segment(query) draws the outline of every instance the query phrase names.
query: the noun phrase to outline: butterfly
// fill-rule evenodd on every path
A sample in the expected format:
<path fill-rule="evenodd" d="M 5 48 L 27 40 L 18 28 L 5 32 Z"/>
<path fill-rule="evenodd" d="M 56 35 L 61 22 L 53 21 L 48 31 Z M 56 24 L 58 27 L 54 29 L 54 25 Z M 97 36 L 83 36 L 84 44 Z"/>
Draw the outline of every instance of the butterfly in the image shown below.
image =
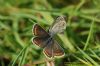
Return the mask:
<path fill-rule="evenodd" d="M 64 31 L 66 28 L 66 22 L 64 16 L 59 16 L 54 22 L 52 26 L 50 27 L 49 32 L 46 32 L 45 29 L 43 29 L 40 25 L 36 24 L 34 25 L 32 31 L 35 36 L 32 40 L 33 45 L 34 43 L 38 46 L 42 48 L 43 48 L 43 52 L 47 57 L 51 58 L 59 56 L 64 56 L 64 54 L 65 54 L 63 49 L 55 39 L 53 38 L 55 34 L 64 32 Z"/>

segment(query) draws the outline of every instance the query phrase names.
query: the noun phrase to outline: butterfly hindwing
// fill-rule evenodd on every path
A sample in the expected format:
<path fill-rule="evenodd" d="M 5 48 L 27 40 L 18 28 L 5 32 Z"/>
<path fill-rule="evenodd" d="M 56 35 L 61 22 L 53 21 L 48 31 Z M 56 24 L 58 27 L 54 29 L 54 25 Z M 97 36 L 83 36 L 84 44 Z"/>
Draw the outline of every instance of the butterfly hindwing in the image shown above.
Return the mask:
<path fill-rule="evenodd" d="M 39 47 L 44 48 L 47 44 L 49 37 L 43 37 L 45 38 L 41 37 L 36 37 L 32 39 L 32 43 L 34 43 L 39 46 Z"/>
<path fill-rule="evenodd" d="M 46 56 L 50 58 L 57 56 L 63 56 L 64 55 L 64 51 L 62 47 L 56 42 L 58 41 L 51 40 L 51 43 L 50 43 L 45 47 L 43 51 Z"/>
<path fill-rule="evenodd" d="M 64 51 L 62 47 L 59 45 L 57 41 L 54 41 L 53 47 L 51 48 L 53 48 L 53 52 L 54 56 L 63 56 L 64 55 Z"/>
<path fill-rule="evenodd" d="M 49 43 L 48 44 L 44 49 L 43 51 L 46 56 L 50 58 L 53 57 L 53 50 L 52 45 L 53 47 L 53 41 L 49 41 L 51 42 Z"/>

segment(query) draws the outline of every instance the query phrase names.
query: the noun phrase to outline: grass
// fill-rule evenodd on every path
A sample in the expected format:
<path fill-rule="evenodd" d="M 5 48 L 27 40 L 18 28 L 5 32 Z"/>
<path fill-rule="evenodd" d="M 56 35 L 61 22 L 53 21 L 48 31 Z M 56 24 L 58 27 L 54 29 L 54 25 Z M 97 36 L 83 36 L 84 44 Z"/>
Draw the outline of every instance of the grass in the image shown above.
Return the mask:
<path fill-rule="evenodd" d="M 44 29 L 48 30 L 48 29 L 56 18 L 57 16 L 64 15 L 69 18 L 65 21 L 67 22 L 67 26 L 65 31 L 63 35 L 59 34 L 55 37 L 54 36 L 55 40 L 58 40 L 59 44 L 63 47 L 65 52 L 65 56 L 63 58 L 55 59 L 55 66 L 98 66 L 100 65 L 100 22 L 100 4 L 99 6 L 100 1 L 98 0 L 75 0 L 77 1 L 69 0 L 60 0 L 62 1 L 56 0 L 23 0 L 17 1 L 19 0 L 0 0 L 0 66 L 23 66 L 27 65 L 30 66 L 34 66 L 38 65 L 40 66 L 44 66 L 47 62 L 46 58 L 42 52 L 43 49 L 38 47 L 34 44 L 32 44 L 31 40 L 33 36 L 32 29 L 33 25 L 36 23 L 40 24 Z"/>

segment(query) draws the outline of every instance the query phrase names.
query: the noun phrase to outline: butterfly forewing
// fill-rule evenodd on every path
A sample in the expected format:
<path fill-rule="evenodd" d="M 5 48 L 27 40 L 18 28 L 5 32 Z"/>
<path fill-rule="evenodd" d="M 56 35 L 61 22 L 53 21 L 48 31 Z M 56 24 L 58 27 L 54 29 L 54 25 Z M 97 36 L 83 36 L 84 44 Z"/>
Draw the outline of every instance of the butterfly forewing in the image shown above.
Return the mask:
<path fill-rule="evenodd" d="M 53 35 L 57 33 L 62 33 L 66 28 L 66 22 L 64 17 L 66 16 L 59 16 L 55 21 L 51 27 L 50 26 L 49 32 L 52 36 Z"/>
<path fill-rule="evenodd" d="M 42 27 L 37 24 L 36 23 L 33 27 L 33 31 L 32 29 L 34 35 L 40 37 L 46 37 L 50 35 L 42 28 Z"/>

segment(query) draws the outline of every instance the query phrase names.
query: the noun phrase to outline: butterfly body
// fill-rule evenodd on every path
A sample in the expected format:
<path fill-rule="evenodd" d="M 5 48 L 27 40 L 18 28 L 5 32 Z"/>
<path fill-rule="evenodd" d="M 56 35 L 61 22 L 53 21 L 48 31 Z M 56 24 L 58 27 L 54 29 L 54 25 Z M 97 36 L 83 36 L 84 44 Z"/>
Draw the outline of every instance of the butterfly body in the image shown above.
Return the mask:
<path fill-rule="evenodd" d="M 32 43 L 34 43 L 40 47 L 43 48 L 43 51 L 46 56 L 50 58 L 57 56 L 61 56 L 64 55 L 64 51 L 62 47 L 59 45 L 57 41 L 53 39 L 53 36 L 57 33 L 63 32 L 63 29 L 65 29 L 65 26 L 62 25 L 65 24 L 64 25 L 66 24 L 64 20 L 64 19 L 61 18 L 63 17 L 59 17 L 58 20 L 62 20 L 62 22 L 61 21 L 57 22 L 56 22 L 54 26 L 51 26 L 53 27 L 49 29 L 49 32 L 46 32 L 40 25 L 36 24 L 34 25 L 32 30 L 34 35 L 36 36 L 36 37 L 32 39 Z M 62 26 L 64 27 L 63 28 L 59 28 Z M 63 24 L 61 23 L 63 22 Z M 56 21 L 57 21 L 57 20 L 56 19 Z M 58 27 L 58 25 L 59 25 L 59 26 Z M 55 29 L 55 30 L 54 31 L 54 29 Z"/>

